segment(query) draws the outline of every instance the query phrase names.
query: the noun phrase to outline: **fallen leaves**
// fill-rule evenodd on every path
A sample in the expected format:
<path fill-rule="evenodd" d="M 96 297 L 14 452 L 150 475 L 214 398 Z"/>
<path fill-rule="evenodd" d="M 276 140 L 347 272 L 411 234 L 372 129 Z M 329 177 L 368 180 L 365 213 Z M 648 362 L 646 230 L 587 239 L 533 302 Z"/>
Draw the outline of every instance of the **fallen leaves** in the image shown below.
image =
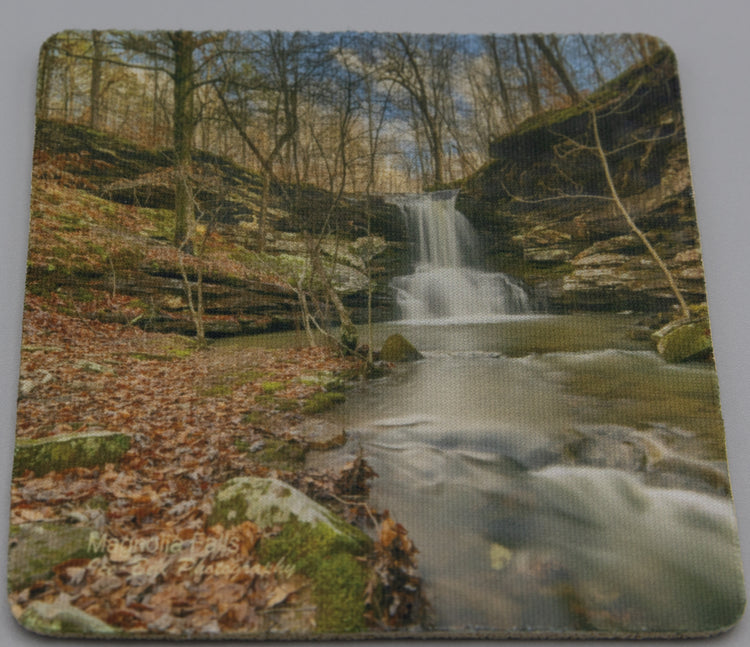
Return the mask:
<path fill-rule="evenodd" d="M 422 624 L 428 612 L 421 590 L 421 581 L 417 573 L 416 553 L 418 552 L 409 538 L 406 529 L 398 523 L 386 511 L 382 513 L 378 540 L 375 545 L 375 561 L 373 567 L 373 576 L 367 588 L 368 601 L 370 608 L 371 620 L 386 628 L 391 629 Z"/>
<path fill-rule="evenodd" d="M 298 405 L 323 387 L 299 376 L 338 374 L 356 367 L 356 362 L 319 348 L 277 351 L 223 348 L 170 355 L 169 348 L 183 348 L 184 342 L 174 336 L 149 334 L 131 327 L 87 321 L 60 312 L 54 296 L 47 299 L 27 296 L 21 373 L 38 380 L 18 404 L 18 436 L 30 438 L 95 429 L 124 431 L 132 437 L 132 445 L 119 464 L 50 472 L 38 479 L 32 472 L 14 479 L 12 494 L 12 524 L 54 520 L 91 528 L 90 545 L 99 550 L 96 557 L 63 561 L 48 578 L 11 593 L 11 604 L 21 612 L 33 601 L 67 603 L 129 633 L 183 636 L 315 630 L 315 611 L 307 578 L 281 566 L 258 564 L 254 550 L 265 534 L 248 520 L 232 528 L 206 525 L 215 490 L 229 478 L 242 474 L 267 475 L 271 472 L 235 446 L 239 436 L 251 444 L 271 436 L 284 437 L 301 418 Z M 351 519 L 361 517 L 371 469 L 361 460 L 340 474 L 287 473 L 283 476 Z M 227 385 L 212 395 L 206 395 L 207 386 Z"/>

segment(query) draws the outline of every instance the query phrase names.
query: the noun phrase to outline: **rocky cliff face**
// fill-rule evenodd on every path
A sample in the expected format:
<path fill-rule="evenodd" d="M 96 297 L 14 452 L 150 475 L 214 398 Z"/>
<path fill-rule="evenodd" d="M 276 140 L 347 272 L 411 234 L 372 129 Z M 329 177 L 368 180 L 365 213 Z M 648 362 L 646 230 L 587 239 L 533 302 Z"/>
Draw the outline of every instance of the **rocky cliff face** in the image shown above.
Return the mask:
<path fill-rule="evenodd" d="M 194 154 L 193 175 L 200 227 L 211 229 L 203 257 L 180 252 L 172 245 L 174 184 L 171 150 L 151 151 L 77 125 L 41 121 L 37 124 L 28 277 L 28 288 L 38 293 L 56 293 L 81 301 L 99 301 L 99 295 L 128 300 L 127 306 L 92 308 L 88 315 L 106 321 L 135 324 L 150 330 L 191 334 L 195 332 L 182 271 L 190 281 L 193 300 L 197 299 L 198 267 L 202 274 L 206 336 L 215 337 L 298 328 L 300 305 L 294 287 L 296 275 L 304 275 L 308 243 L 326 217 L 341 234 L 324 238 L 319 246 L 322 263 L 332 277 L 335 290 L 351 309 L 354 321 L 366 321 L 368 277 L 364 257 L 372 257 L 369 269 L 376 284 L 373 300 L 375 320 L 390 317 L 392 305 L 387 285 L 391 275 L 402 266 L 403 228 L 397 209 L 378 200 L 346 199 L 334 204 L 330 194 L 313 187 L 301 187 L 292 198 L 289 187 L 272 186 L 261 248 L 259 223 L 262 183 L 258 175 L 225 159 L 198 151 Z M 366 237 L 369 213 L 371 237 Z M 321 316 L 336 318 L 333 312 Z"/>
<path fill-rule="evenodd" d="M 669 309 L 676 301 L 661 270 L 616 209 L 593 143 L 592 115 L 593 111 L 617 191 L 628 211 L 674 275 L 688 302 L 698 303 L 706 299 L 675 61 L 670 51 L 664 50 L 649 61 L 598 90 L 579 106 L 532 118 L 516 131 L 490 144 L 491 163 L 463 184 L 458 207 L 495 242 L 487 248 L 488 259 L 499 269 L 521 278 L 531 287 L 538 302 L 552 310 L 623 309 L 645 311 Z"/>

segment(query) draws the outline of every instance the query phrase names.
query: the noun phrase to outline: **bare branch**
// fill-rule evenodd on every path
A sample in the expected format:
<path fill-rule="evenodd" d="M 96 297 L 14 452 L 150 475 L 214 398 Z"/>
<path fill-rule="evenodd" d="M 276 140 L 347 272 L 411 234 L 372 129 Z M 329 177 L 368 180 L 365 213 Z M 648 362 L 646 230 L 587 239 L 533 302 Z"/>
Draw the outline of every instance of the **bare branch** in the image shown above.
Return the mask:
<path fill-rule="evenodd" d="M 685 318 L 689 319 L 691 315 L 689 308 L 671 272 L 646 236 L 635 223 L 622 202 L 617 191 L 610 171 L 606 153 L 602 147 L 595 112 L 591 110 L 591 119 L 594 138 L 610 192 L 617 207 L 631 229 L 643 243 L 652 257 L 664 274 L 672 291 L 678 302 Z"/>
<path fill-rule="evenodd" d="M 612 202 L 613 198 L 606 196 L 591 194 L 572 194 L 560 193 L 556 196 L 551 196 L 543 198 L 530 199 L 519 196 L 510 191 L 501 178 L 500 183 L 504 191 L 515 201 L 527 204 L 539 204 L 549 202 L 558 202 L 562 200 L 575 199 L 590 199 L 602 201 Z"/>

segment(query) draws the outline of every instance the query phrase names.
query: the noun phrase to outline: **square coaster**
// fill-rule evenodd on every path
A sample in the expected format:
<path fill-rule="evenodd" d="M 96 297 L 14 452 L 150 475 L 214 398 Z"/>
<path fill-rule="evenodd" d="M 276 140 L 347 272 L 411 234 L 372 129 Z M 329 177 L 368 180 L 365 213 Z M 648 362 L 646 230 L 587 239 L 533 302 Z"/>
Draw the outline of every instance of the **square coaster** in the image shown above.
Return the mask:
<path fill-rule="evenodd" d="M 744 610 L 745 594 L 719 401 L 676 60 L 667 45 L 650 35 L 444 34 L 122 31 L 60 31 L 41 47 L 8 565 L 8 592 L 13 615 L 30 631 L 51 636 L 167 639 L 476 638 L 682 638 L 715 635 L 735 625 Z"/>

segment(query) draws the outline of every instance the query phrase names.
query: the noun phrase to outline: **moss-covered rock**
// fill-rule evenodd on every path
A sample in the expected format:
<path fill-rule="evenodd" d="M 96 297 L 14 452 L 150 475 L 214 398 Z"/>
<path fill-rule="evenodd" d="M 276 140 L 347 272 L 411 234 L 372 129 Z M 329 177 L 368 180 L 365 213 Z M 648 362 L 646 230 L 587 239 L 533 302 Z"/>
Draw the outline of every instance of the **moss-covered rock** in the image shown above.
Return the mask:
<path fill-rule="evenodd" d="M 122 456 L 130 447 L 131 441 L 127 434 L 116 432 L 99 431 L 93 432 L 60 435 L 30 440 L 20 439 L 16 441 L 13 476 L 20 476 L 26 471 L 33 471 L 36 476 L 73 467 L 89 467 L 119 462 Z"/>
<path fill-rule="evenodd" d="M 314 374 L 299 376 L 298 380 L 301 384 L 309 386 L 320 386 L 326 391 L 339 391 L 344 389 L 345 385 L 341 376 L 329 371 L 320 371 Z"/>
<path fill-rule="evenodd" d="M 94 637 L 99 636 L 111 636 L 122 632 L 99 619 L 69 604 L 63 603 L 47 603 L 36 601 L 31 603 L 19 618 L 20 624 L 30 631 L 44 635 L 57 636 L 61 635 Z"/>
<path fill-rule="evenodd" d="M 380 353 L 380 359 L 389 362 L 402 362 L 415 361 L 423 358 L 423 355 L 405 338 L 399 334 L 393 334 L 387 338 L 382 347 Z"/>
<path fill-rule="evenodd" d="M 657 351 L 669 362 L 680 362 L 704 358 L 712 352 L 712 342 L 708 320 L 703 319 L 698 321 L 684 322 L 672 322 L 653 335 L 657 341 Z"/>
<path fill-rule="evenodd" d="M 332 512 L 308 497 L 298 490 L 278 479 L 257 477 L 237 477 L 227 482 L 217 493 L 209 520 L 209 526 L 219 523 L 225 526 L 233 526 L 248 520 L 265 529 L 286 524 L 293 520 L 314 525 L 322 524 L 331 529 L 334 534 L 341 536 L 340 541 L 351 546 L 353 550 L 359 550 L 370 542 L 365 534 L 343 521 Z"/>
<path fill-rule="evenodd" d="M 317 630 L 322 633 L 337 634 L 363 630 L 365 626 L 365 591 L 370 575 L 361 557 L 372 550 L 373 544 L 369 537 L 299 491 L 278 479 L 254 477 L 238 477 L 227 482 L 217 494 L 208 523 L 232 526 L 248 520 L 262 528 L 283 527 L 278 535 L 262 540 L 257 552 L 261 562 L 268 564 L 281 562 L 310 579 L 313 586 L 313 598 L 317 606 L 316 617 Z"/>
<path fill-rule="evenodd" d="M 99 547 L 91 543 L 92 529 L 84 526 L 77 526 L 47 522 L 38 522 L 11 527 L 9 535 L 8 564 L 8 590 L 19 590 L 37 580 L 43 579 L 51 575 L 54 566 L 69 559 L 93 557 L 100 553 Z"/>
<path fill-rule="evenodd" d="M 313 585 L 313 598 L 317 606 L 316 617 L 317 630 L 322 633 L 337 634 L 361 631 L 365 628 L 365 590 L 369 577 L 368 570 L 359 558 L 372 545 L 366 537 L 354 544 L 334 528 L 324 523 L 304 523 L 294 519 L 287 523 L 277 536 L 263 541 L 258 549 L 261 562 L 276 563 L 282 560 L 310 579 Z"/>

